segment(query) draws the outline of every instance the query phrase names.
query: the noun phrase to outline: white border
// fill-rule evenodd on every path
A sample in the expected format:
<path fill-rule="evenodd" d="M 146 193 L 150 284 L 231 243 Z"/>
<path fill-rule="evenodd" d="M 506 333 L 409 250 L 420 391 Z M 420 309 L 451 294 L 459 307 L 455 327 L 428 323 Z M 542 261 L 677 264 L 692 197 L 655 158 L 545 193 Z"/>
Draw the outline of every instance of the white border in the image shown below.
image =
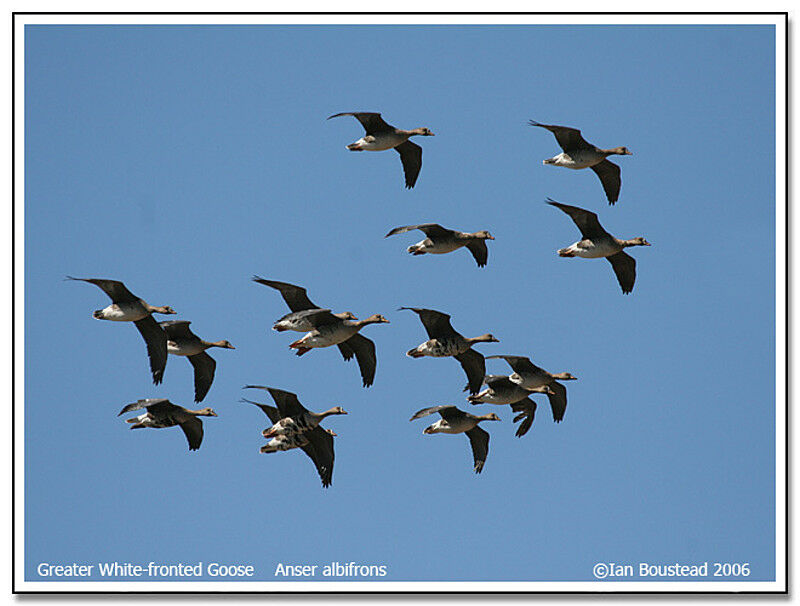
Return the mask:
<path fill-rule="evenodd" d="M 205 592 L 396 592 L 400 591 L 439 592 L 457 591 L 480 592 L 694 592 L 773 592 L 786 590 L 786 485 L 786 408 L 786 292 L 786 167 L 784 163 L 786 146 L 786 29 L 783 15 L 581 15 L 563 14 L 541 15 L 338 15 L 54 15 L 17 15 L 14 20 L 15 80 L 15 224 L 15 368 L 15 485 L 15 591 L 20 592 L 40 591 L 55 592 Z M 776 26 L 776 274 L 776 391 L 776 580 L 772 582 L 657 582 L 607 582 L 603 581 L 553 582 L 530 581 L 522 582 L 287 582 L 283 581 L 207 582 L 166 581 L 162 582 L 109 582 L 87 581 L 49 582 L 24 580 L 24 248 L 24 26 L 30 24 L 493 24 L 561 24 L 565 25 L 592 24 L 771 24 Z"/>

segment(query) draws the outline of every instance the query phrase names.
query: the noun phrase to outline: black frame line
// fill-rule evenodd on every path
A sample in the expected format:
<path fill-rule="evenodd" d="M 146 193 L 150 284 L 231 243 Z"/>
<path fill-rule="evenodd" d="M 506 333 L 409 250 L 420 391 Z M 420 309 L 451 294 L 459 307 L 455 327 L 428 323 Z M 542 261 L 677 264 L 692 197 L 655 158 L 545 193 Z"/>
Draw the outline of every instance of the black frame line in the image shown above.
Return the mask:
<path fill-rule="evenodd" d="M 790 356 L 789 329 L 791 324 L 790 309 L 790 258 L 789 155 L 790 91 L 789 68 L 790 30 L 788 26 L 788 11 L 709 11 L 693 12 L 675 11 L 547 12 L 543 11 L 519 12 L 478 11 L 472 12 L 439 11 L 421 12 L 408 11 L 400 12 L 357 11 L 329 12 L 266 11 L 262 12 L 216 11 L 165 11 L 161 12 L 131 11 L 13 11 L 11 15 L 11 225 L 12 326 L 11 330 L 12 352 L 12 368 L 11 389 L 12 403 L 11 476 L 12 480 L 11 501 L 12 514 L 11 575 L 12 595 L 289 595 L 553 595 L 765 595 L 789 595 L 790 579 L 789 573 L 790 483 L 789 430 Z M 15 377 L 16 363 L 16 298 L 15 247 L 16 243 L 15 214 L 16 189 L 15 172 L 16 164 L 15 147 L 16 143 L 15 28 L 17 15 L 268 15 L 374 15 L 381 16 L 404 15 L 517 15 L 562 15 L 566 16 L 583 15 L 688 15 L 693 16 L 768 15 L 784 17 L 785 47 L 784 51 L 785 113 L 785 225 L 785 317 L 786 331 L 784 344 L 785 354 L 785 530 L 785 590 L 748 591 L 718 590 L 705 591 L 589 590 L 540 591 L 498 590 L 462 591 L 452 590 L 434 591 L 402 590 L 347 591 L 325 590 L 316 591 L 254 590 L 203 590 L 187 591 L 133 590 L 125 591 L 103 590 L 94 591 L 84 590 L 20 590 L 16 588 L 16 478 L 15 474 L 16 416 L 16 390 Z"/>

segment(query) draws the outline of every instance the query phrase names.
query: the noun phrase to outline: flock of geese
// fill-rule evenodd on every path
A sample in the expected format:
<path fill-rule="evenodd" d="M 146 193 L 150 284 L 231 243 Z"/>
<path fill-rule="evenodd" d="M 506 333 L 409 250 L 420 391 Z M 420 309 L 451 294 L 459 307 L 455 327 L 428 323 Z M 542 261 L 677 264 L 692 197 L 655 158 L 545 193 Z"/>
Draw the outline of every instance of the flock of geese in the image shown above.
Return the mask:
<path fill-rule="evenodd" d="M 567 405 L 567 388 L 560 382 L 577 379 L 570 372 L 552 374 L 521 355 L 494 355 L 485 357 L 473 347 L 478 344 L 499 342 L 491 333 L 466 338 L 452 327 L 448 313 L 417 307 L 399 307 L 417 314 L 429 338 L 406 353 L 410 358 L 451 357 L 459 362 L 467 378 L 468 401 L 474 404 L 510 405 L 518 424 L 517 437 L 525 436 L 533 422 L 537 405 L 531 396 L 539 394 L 547 396 L 555 423 L 563 421 Z M 235 349 L 227 340 L 205 341 L 191 331 L 189 320 L 156 321 L 152 314 L 176 314 L 170 306 L 153 306 L 130 292 L 121 281 L 96 278 L 66 278 L 81 281 L 100 287 L 113 303 L 93 313 L 95 319 L 134 323 L 146 344 L 153 384 L 161 384 L 169 354 L 186 357 L 193 366 L 195 402 L 200 403 L 210 391 L 217 363 L 206 351 L 211 348 Z M 291 312 L 275 321 L 273 330 L 306 333 L 288 345 L 300 357 L 315 349 L 337 346 L 344 361 L 356 358 L 364 388 L 373 385 L 377 363 L 375 343 L 360 333 L 365 326 L 390 322 L 379 313 L 360 320 L 350 311 L 335 312 L 318 306 L 309 299 L 305 287 L 255 276 L 251 280 L 278 291 Z M 348 414 L 339 405 L 319 413 L 306 410 L 295 393 L 260 385 L 246 385 L 243 389 L 258 389 L 268 392 L 276 406 L 242 398 L 243 402 L 259 406 L 272 424 L 261 433 L 269 441 L 259 449 L 263 454 L 300 449 L 313 461 L 324 487 L 331 486 L 334 460 L 334 432 L 320 425 L 327 416 Z M 623 250 L 631 246 L 651 246 L 643 237 L 621 240 L 605 231 L 595 213 L 548 199 L 547 203 L 566 213 L 578 227 L 582 239 L 557 251 L 560 257 L 607 258 L 625 295 L 632 291 L 636 274 L 636 261 Z M 621 183 L 619 167 L 606 159 L 611 155 L 632 155 L 625 147 L 602 149 L 587 142 L 576 128 L 528 122 L 552 132 L 563 151 L 543 163 L 574 169 L 590 168 L 598 175 L 610 205 L 618 201 Z M 428 128 L 401 130 L 386 123 L 379 113 L 345 112 L 329 117 L 354 116 L 366 130 L 364 137 L 346 147 L 352 151 L 379 151 L 394 149 L 400 154 L 407 189 L 415 187 L 422 165 L 422 148 L 409 140 L 413 136 L 434 136 Z M 145 410 L 127 421 L 132 429 L 181 427 L 191 451 L 199 449 L 203 438 L 203 424 L 200 418 L 218 416 L 210 407 L 192 411 L 162 398 L 148 398 L 126 405 L 118 415 Z M 489 435 L 478 423 L 501 420 L 495 413 L 473 415 L 449 404 L 421 409 L 411 417 L 411 421 L 437 413 L 441 417 L 422 433 L 466 434 L 472 449 L 474 472 L 481 473 L 488 455 Z M 406 249 L 412 255 L 449 253 L 463 247 L 469 250 L 479 267 L 487 266 L 488 257 L 487 241 L 495 239 L 486 229 L 472 233 L 449 229 L 433 223 L 395 227 L 385 237 L 420 229 L 427 237 Z M 486 359 L 505 359 L 513 372 L 508 375 L 486 375 Z"/>

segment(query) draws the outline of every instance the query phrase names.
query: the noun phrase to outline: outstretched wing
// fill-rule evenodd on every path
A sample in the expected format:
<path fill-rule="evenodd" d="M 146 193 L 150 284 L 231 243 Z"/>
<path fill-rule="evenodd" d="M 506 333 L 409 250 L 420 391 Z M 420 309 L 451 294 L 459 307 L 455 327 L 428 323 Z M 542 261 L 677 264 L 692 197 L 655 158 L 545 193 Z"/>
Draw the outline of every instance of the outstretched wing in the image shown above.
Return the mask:
<path fill-rule="evenodd" d="M 529 398 L 527 398 L 519 402 L 512 404 L 512 411 L 521 413 L 512 419 L 514 423 L 522 421 L 515 434 L 517 437 L 521 437 L 526 434 L 532 425 L 537 407 L 537 403 Z"/>
<path fill-rule="evenodd" d="M 618 200 L 621 184 L 620 167 L 606 159 L 590 167 L 599 177 L 608 200 L 609 204 L 612 205 Z"/>
<path fill-rule="evenodd" d="M 489 433 L 477 426 L 466 432 L 471 444 L 474 461 L 474 470 L 478 475 L 482 470 L 488 455 Z"/>
<path fill-rule="evenodd" d="M 591 239 L 608 235 L 599 222 L 597 214 L 581 208 L 560 203 L 548 198 L 547 203 L 559 209 L 568 214 L 579 229 L 584 238 Z"/>
<path fill-rule="evenodd" d="M 270 420 L 273 424 L 277 423 L 281 418 L 277 408 L 266 404 L 262 404 L 245 398 L 241 398 L 241 402 L 249 403 L 259 407 L 265 414 Z"/>
<path fill-rule="evenodd" d="M 194 369 L 195 402 L 199 402 L 203 400 L 209 391 L 215 375 L 216 361 L 205 351 L 188 357 L 189 362 L 191 363 Z"/>
<path fill-rule="evenodd" d="M 333 436 L 322 428 L 318 426 L 312 430 L 303 434 L 309 442 L 300 448 L 309 456 L 314 464 L 320 477 L 323 487 L 327 488 L 331 485 L 334 461 Z"/>
<path fill-rule="evenodd" d="M 310 323 L 315 327 L 319 327 L 324 325 L 340 323 L 342 320 L 331 313 L 331 309 L 311 309 L 297 312 L 298 318 L 304 319 Z"/>
<path fill-rule="evenodd" d="M 525 374 L 544 373 L 545 371 L 531 362 L 529 358 L 521 356 L 503 355 L 494 355 L 490 356 L 487 356 L 486 359 L 504 359 L 509 364 L 513 371 L 519 374 Z"/>
<path fill-rule="evenodd" d="M 108 279 L 96 279 L 92 278 L 86 279 L 67 276 L 67 279 L 71 280 L 82 281 L 96 285 L 104 291 L 111 299 L 115 303 L 136 302 L 140 299 L 132 294 L 125 286 L 122 282 Z"/>
<path fill-rule="evenodd" d="M 168 338 L 173 340 L 176 338 L 183 338 L 185 339 L 196 338 L 189 328 L 191 321 L 181 320 L 173 320 L 167 321 L 158 322 L 158 324 L 166 333 Z"/>
<path fill-rule="evenodd" d="M 481 239 L 470 240 L 470 241 L 466 246 L 469 250 L 477 263 L 478 267 L 484 267 L 488 260 L 488 248 L 485 240 Z"/>
<path fill-rule="evenodd" d="M 376 350 L 374 342 L 360 334 L 355 334 L 344 342 L 355 355 L 358 363 L 364 387 L 368 387 L 372 385 L 375 376 L 377 363 L 376 354 Z"/>
<path fill-rule="evenodd" d="M 546 129 L 553 133 L 559 145 L 565 152 L 582 149 L 594 149 L 594 146 L 586 141 L 582 136 L 580 130 L 570 127 L 554 125 L 548 125 L 539 123 L 533 120 L 529 120 L 529 125 L 534 126 L 541 127 Z"/>
<path fill-rule="evenodd" d="M 468 381 L 466 389 L 472 394 L 477 394 L 483 382 L 485 371 L 485 359 L 483 355 L 471 348 L 464 352 L 453 357 L 459 361 L 467 377 Z"/>
<path fill-rule="evenodd" d="M 636 264 L 635 259 L 623 251 L 605 258 L 611 263 L 611 264 L 622 290 L 623 294 L 629 294 L 633 289 L 636 276 Z"/>
<path fill-rule="evenodd" d="M 188 414 L 180 420 L 179 424 L 187 439 L 190 451 L 199 449 L 203 438 L 203 425 L 201 420 L 194 415 Z"/>
<path fill-rule="evenodd" d="M 458 412 L 462 416 L 465 414 L 452 405 L 439 405 L 436 406 L 425 408 L 418 411 L 410 418 L 410 421 L 439 412 L 444 419 L 458 417 Z"/>
<path fill-rule="evenodd" d="M 141 335 L 146 343 L 153 383 L 157 384 L 161 383 L 167 360 L 167 334 L 158 324 L 154 318 L 149 314 L 143 318 L 134 322 Z"/>
<path fill-rule="evenodd" d="M 148 398 L 146 399 L 140 399 L 133 403 L 126 405 L 117 415 L 120 416 L 126 413 L 143 409 L 151 409 L 155 412 L 163 412 L 171 410 L 176 406 L 167 399 L 161 398 Z"/>
<path fill-rule="evenodd" d="M 445 237 L 453 233 L 453 230 L 445 228 L 438 224 L 432 223 L 428 223 L 424 224 L 412 225 L 397 227 L 391 230 L 385 237 L 386 237 L 418 229 L 424 232 L 430 238 L 435 239 Z"/>
<path fill-rule="evenodd" d="M 394 147 L 394 148 L 400 155 L 405 177 L 405 186 L 409 189 L 413 188 L 418 178 L 422 164 L 422 148 L 418 145 L 408 140 L 403 143 Z"/>
<path fill-rule="evenodd" d="M 567 394 L 566 387 L 560 383 L 552 381 L 549 386 L 553 393 L 547 394 L 551 408 L 554 422 L 558 423 L 562 421 L 564 416 L 567 405 Z"/>
<path fill-rule="evenodd" d="M 256 275 L 252 277 L 252 280 L 258 283 L 278 290 L 291 311 L 296 312 L 316 308 L 318 307 L 311 302 L 306 293 L 306 289 L 302 287 L 288 283 L 265 279 Z"/>
<path fill-rule="evenodd" d="M 380 113 L 370 112 L 343 112 L 329 116 L 327 119 L 343 116 L 353 116 L 361 123 L 368 135 L 375 135 L 388 132 L 394 132 L 395 128 L 386 123 L 382 118 Z"/>
<path fill-rule="evenodd" d="M 421 308 L 405 307 L 400 307 L 399 310 L 410 310 L 417 313 L 430 339 L 451 337 L 460 335 L 453 328 L 450 323 L 450 315 L 434 310 Z"/>

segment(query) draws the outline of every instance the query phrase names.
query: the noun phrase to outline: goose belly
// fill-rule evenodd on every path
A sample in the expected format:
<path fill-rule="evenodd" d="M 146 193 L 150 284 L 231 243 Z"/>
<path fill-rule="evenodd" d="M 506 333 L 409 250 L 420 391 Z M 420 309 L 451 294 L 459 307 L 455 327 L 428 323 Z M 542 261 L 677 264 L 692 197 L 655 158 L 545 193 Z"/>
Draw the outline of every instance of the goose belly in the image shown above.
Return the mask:
<path fill-rule="evenodd" d="M 167 350 L 169 354 L 184 356 L 190 356 L 198 354 L 204 351 L 206 349 L 199 343 L 187 343 L 168 340 L 167 343 Z"/>
<path fill-rule="evenodd" d="M 101 319 L 113 321 L 136 321 L 146 317 L 150 313 L 139 303 L 130 302 L 132 303 L 112 304 L 101 310 L 96 311 L 94 315 L 97 319 Z"/>
<path fill-rule="evenodd" d="M 427 433 L 443 433 L 454 434 L 463 433 L 475 427 L 476 423 L 467 417 L 460 420 L 452 422 L 448 422 L 442 419 L 430 426 L 424 431 Z"/>
<path fill-rule="evenodd" d="M 477 398 L 473 401 L 490 404 L 500 405 L 513 404 L 522 400 L 528 397 L 529 393 L 521 388 L 518 390 L 512 390 L 499 392 L 491 390 L 487 390 L 481 394 L 477 394 L 480 399 Z"/>
<path fill-rule="evenodd" d="M 570 247 L 570 251 L 576 256 L 584 258 L 600 258 L 607 257 L 620 252 L 622 248 L 614 243 L 606 241 L 596 241 L 585 239 L 574 244 Z"/>
<path fill-rule="evenodd" d="M 424 355 L 432 357 L 448 357 L 460 354 L 468 349 L 468 344 L 455 340 L 447 340 L 431 339 L 418 347 L 418 351 Z"/>
<path fill-rule="evenodd" d="M 406 141 L 409 138 L 403 135 L 389 134 L 378 136 L 367 136 L 357 141 L 349 146 L 358 150 L 371 151 L 382 151 L 394 148 Z"/>
<path fill-rule="evenodd" d="M 302 339 L 302 347 L 318 348 L 336 345 L 345 341 L 358 332 L 357 327 L 345 326 L 339 326 L 326 330 L 325 327 L 309 333 Z"/>
<path fill-rule="evenodd" d="M 465 245 L 467 242 L 441 241 L 434 241 L 426 240 L 421 243 L 424 247 L 425 252 L 432 254 L 445 254 L 453 251 Z"/>
<path fill-rule="evenodd" d="M 605 159 L 605 155 L 591 150 L 580 150 L 569 154 L 564 152 L 544 162 L 558 166 L 579 170 L 593 166 Z"/>

